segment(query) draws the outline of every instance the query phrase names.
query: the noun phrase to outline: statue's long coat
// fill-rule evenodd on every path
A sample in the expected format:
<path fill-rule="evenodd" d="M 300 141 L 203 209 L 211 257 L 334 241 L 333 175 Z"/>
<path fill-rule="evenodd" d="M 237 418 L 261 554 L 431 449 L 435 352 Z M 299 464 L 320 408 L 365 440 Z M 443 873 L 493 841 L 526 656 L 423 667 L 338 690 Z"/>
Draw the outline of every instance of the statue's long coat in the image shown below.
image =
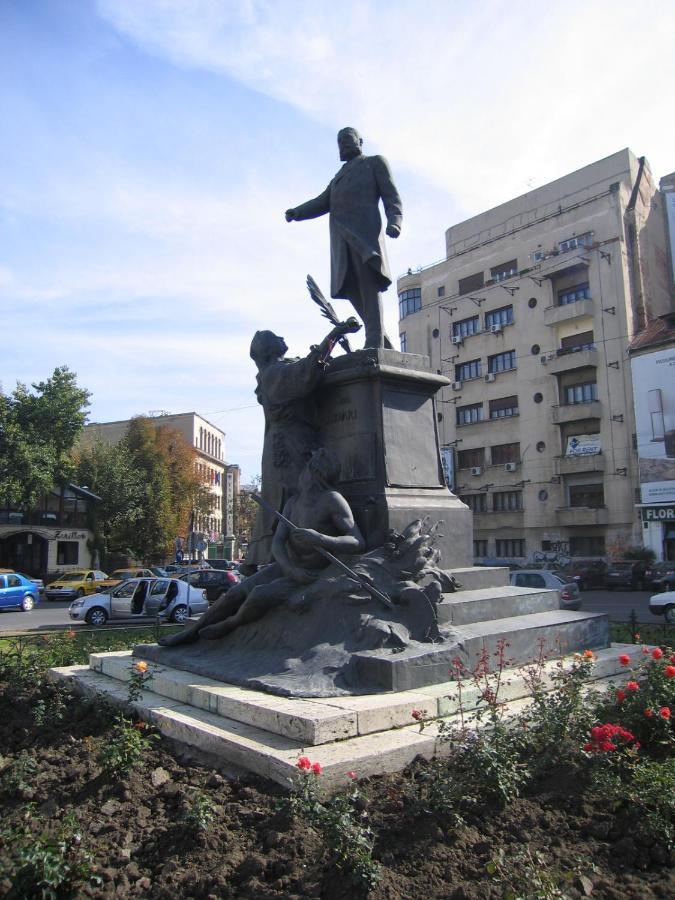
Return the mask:
<path fill-rule="evenodd" d="M 331 256 L 331 297 L 336 298 L 352 299 L 351 291 L 356 280 L 350 276 L 348 246 L 352 247 L 363 263 L 375 271 L 382 292 L 391 284 L 378 201 L 382 200 L 388 224 L 400 227 L 402 220 L 402 205 L 386 159 L 381 156 L 365 156 L 361 155 L 345 163 L 323 193 L 295 208 L 295 220 L 314 218 L 329 213 Z"/>

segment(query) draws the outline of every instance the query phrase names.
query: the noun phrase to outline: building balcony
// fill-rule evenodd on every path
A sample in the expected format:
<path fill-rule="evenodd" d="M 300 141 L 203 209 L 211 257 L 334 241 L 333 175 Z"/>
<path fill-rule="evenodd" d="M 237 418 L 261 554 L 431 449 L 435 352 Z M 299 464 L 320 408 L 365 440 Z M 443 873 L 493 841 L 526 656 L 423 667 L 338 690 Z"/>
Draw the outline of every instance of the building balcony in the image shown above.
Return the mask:
<path fill-rule="evenodd" d="M 607 507 L 592 508 L 588 507 L 564 507 L 556 509 L 556 524 L 560 526 L 566 526 L 570 527 L 579 526 L 608 525 L 609 514 Z"/>
<path fill-rule="evenodd" d="M 584 368 L 593 367 L 597 367 L 598 363 L 598 352 L 596 346 L 590 346 L 567 351 L 558 351 L 555 357 L 548 360 L 546 365 L 551 374 L 558 374 Z"/>
<path fill-rule="evenodd" d="M 560 425 L 562 424 L 590 419 L 600 419 L 602 416 L 602 402 L 595 400 L 580 403 L 556 406 L 552 408 L 552 423 Z"/>
<path fill-rule="evenodd" d="M 602 453 L 591 454 L 562 457 L 555 459 L 555 475 L 570 475 L 582 473 L 597 472 L 604 472 L 606 467 L 606 460 Z"/>
<path fill-rule="evenodd" d="M 559 306 L 553 306 L 549 307 L 544 310 L 544 323 L 548 326 L 556 326 L 562 323 L 570 322 L 581 318 L 592 317 L 594 312 L 594 305 L 592 299 L 585 299 Z"/>

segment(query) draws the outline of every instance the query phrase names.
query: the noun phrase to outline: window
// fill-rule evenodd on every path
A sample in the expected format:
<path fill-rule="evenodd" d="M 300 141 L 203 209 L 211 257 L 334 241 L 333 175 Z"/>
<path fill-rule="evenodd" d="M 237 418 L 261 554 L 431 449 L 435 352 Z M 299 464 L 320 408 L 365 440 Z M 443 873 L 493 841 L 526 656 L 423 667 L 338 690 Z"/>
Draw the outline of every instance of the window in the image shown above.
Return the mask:
<path fill-rule="evenodd" d="M 409 315 L 414 313 L 420 309 L 422 305 L 421 298 L 421 288 L 413 288 L 411 289 L 402 291 L 399 295 L 399 318 L 402 319 Z"/>
<path fill-rule="evenodd" d="M 490 269 L 491 277 L 494 281 L 502 281 L 512 277 L 518 274 L 517 259 L 514 259 L 503 263 Z"/>
<path fill-rule="evenodd" d="M 519 416 L 518 400 L 517 396 L 508 397 L 489 401 L 489 415 L 490 419 L 496 419 L 506 417 Z"/>
<path fill-rule="evenodd" d="M 604 536 L 574 536 L 569 538 L 569 548 L 570 556 L 575 557 L 593 557 L 597 556 L 601 557 L 605 557 L 605 540 Z"/>
<path fill-rule="evenodd" d="M 57 566 L 66 565 L 77 564 L 79 559 L 79 543 L 76 541 L 57 541 Z"/>
<path fill-rule="evenodd" d="M 496 445 L 491 448 L 491 459 L 492 465 L 501 465 L 512 462 L 516 463 L 520 462 L 520 446 L 519 442 L 514 442 L 501 445 Z"/>
<path fill-rule="evenodd" d="M 437 291 L 437 297 L 441 298 L 445 296 L 445 287 L 443 284 L 442 286 L 438 286 Z"/>
<path fill-rule="evenodd" d="M 485 459 L 485 452 L 483 447 L 476 448 L 458 451 L 457 456 L 457 469 L 468 469 L 476 467 L 483 467 Z"/>
<path fill-rule="evenodd" d="M 589 402 L 597 400 L 597 384 L 594 382 L 586 382 L 579 384 L 569 386 L 565 388 L 565 404 L 570 405 Z"/>
<path fill-rule="evenodd" d="M 465 381 L 481 377 L 482 372 L 481 359 L 475 359 L 461 364 L 455 365 L 455 381 Z"/>
<path fill-rule="evenodd" d="M 493 512 L 515 511 L 522 510 L 522 491 L 503 491 L 493 493 L 492 497 L 493 503 Z"/>
<path fill-rule="evenodd" d="M 590 349 L 594 348 L 594 333 L 593 330 L 576 334 L 561 339 L 561 346 L 556 355 L 564 355 L 568 353 L 577 352 L 586 349 Z"/>
<path fill-rule="evenodd" d="M 487 512 L 487 496 L 485 492 L 481 493 L 464 495 L 460 495 L 460 500 L 466 504 L 470 508 L 473 513 L 482 513 Z"/>
<path fill-rule="evenodd" d="M 407 352 L 407 332 L 400 332 L 400 349 L 403 353 Z"/>
<path fill-rule="evenodd" d="M 481 289 L 484 285 L 484 274 L 482 271 L 458 280 L 458 291 L 460 295 L 468 294 Z"/>
<path fill-rule="evenodd" d="M 558 249 L 559 253 L 565 253 L 574 250 L 590 246 L 592 243 L 593 232 L 588 232 L 577 236 L 574 236 L 566 240 L 562 241 L 558 244 Z"/>
<path fill-rule="evenodd" d="M 473 550 L 474 558 L 484 557 L 487 556 L 488 550 L 488 544 L 487 540 L 483 540 L 479 539 L 473 541 Z"/>
<path fill-rule="evenodd" d="M 600 508 L 605 507 L 603 483 L 595 484 L 569 485 L 569 495 L 570 507 Z"/>
<path fill-rule="evenodd" d="M 496 539 L 496 555 L 499 557 L 503 557 L 507 558 L 512 557 L 525 557 L 525 539 Z"/>
<path fill-rule="evenodd" d="M 457 425 L 465 425 L 483 421 L 483 407 L 481 403 L 459 407 L 457 410 Z"/>
<path fill-rule="evenodd" d="M 493 355 L 488 357 L 488 372 L 494 374 L 514 369 L 516 368 L 516 350 L 512 350 Z"/>
<path fill-rule="evenodd" d="M 478 315 L 453 323 L 452 330 L 452 336 L 464 338 L 477 333 L 480 331 L 480 320 Z"/>
<path fill-rule="evenodd" d="M 510 305 L 485 313 L 485 327 L 488 331 L 492 326 L 497 325 L 505 326 L 513 323 L 513 305 Z"/>
<path fill-rule="evenodd" d="M 591 299 L 590 288 L 588 282 L 586 282 L 572 287 L 558 293 L 558 306 L 562 306 L 574 303 L 581 300 L 587 299 Z"/>

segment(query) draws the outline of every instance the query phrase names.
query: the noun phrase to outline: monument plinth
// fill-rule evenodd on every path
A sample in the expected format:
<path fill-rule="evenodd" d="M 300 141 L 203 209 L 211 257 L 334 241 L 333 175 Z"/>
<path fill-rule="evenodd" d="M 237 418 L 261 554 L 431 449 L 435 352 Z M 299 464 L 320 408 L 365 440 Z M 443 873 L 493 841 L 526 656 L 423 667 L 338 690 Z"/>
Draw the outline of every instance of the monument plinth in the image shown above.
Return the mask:
<path fill-rule="evenodd" d="M 429 516 L 432 521 L 444 520 L 434 546 L 441 550 L 443 567 L 451 568 L 471 566 L 472 562 L 472 518 L 470 510 L 446 487 L 440 458 L 435 394 L 450 381 L 430 369 L 428 357 L 381 349 L 364 349 L 332 360 L 317 394 L 319 413 L 319 440 L 322 445 L 331 447 L 342 464 L 338 488 L 349 503 L 369 549 L 383 545 L 389 529 L 403 531 L 412 520 Z"/>

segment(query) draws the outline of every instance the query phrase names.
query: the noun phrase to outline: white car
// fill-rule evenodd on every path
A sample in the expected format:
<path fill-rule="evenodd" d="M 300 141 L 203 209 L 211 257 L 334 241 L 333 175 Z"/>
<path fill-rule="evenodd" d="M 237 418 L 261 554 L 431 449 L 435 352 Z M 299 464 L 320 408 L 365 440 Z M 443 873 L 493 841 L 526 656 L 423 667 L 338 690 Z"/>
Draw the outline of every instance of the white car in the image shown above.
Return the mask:
<path fill-rule="evenodd" d="M 650 597 L 649 606 L 650 612 L 655 615 L 663 615 L 667 623 L 671 625 L 675 625 L 675 591 L 667 591 L 662 593 L 658 593 Z"/>
<path fill-rule="evenodd" d="M 141 618 L 159 618 L 165 621 L 180 623 L 184 622 L 188 616 L 200 615 L 208 609 L 208 602 L 204 590 L 188 586 L 184 581 L 168 578 L 136 578 L 125 581 L 105 593 L 97 593 L 76 599 L 69 607 L 70 618 L 76 621 L 83 621 L 90 625 L 99 626 L 105 625 L 108 620 L 137 620 Z"/>

